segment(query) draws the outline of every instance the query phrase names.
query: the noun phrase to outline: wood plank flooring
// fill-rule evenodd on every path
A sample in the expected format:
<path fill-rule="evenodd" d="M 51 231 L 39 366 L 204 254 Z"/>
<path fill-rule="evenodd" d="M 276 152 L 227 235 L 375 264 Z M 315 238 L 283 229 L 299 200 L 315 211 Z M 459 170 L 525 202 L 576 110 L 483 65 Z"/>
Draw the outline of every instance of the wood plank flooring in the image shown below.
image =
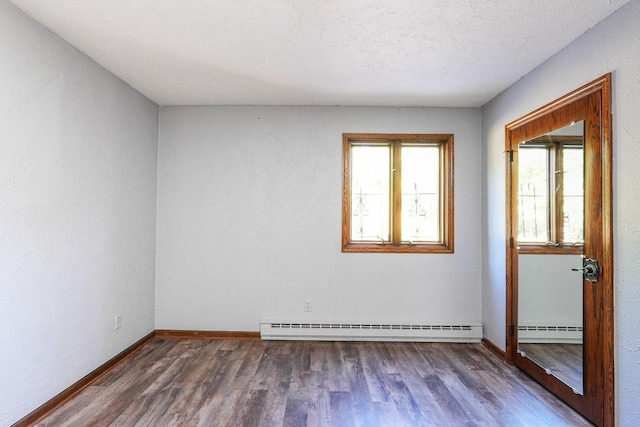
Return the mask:
<path fill-rule="evenodd" d="M 586 426 L 590 424 L 514 367 L 508 365 L 479 344 L 363 342 L 264 341 L 183 339 L 156 339 L 40 422 L 38 426 L 289 426 L 411 426 Z"/>
<path fill-rule="evenodd" d="M 583 388 L 583 348 L 582 344 L 558 344 L 554 343 L 542 344 L 536 344 L 528 343 L 526 344 L 519 344 L 519 349 L 525 352 L 528 357 L 542 367 L 550 370 L 553 375 L 570 386 L 582 392 Z"/>

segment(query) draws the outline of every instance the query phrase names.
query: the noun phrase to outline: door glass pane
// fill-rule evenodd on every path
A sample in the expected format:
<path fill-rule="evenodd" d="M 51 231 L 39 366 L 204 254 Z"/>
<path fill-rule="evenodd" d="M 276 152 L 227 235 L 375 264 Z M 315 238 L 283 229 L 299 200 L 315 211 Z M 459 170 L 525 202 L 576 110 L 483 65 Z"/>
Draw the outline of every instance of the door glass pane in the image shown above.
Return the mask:
<path fill-rule="evenodd" d="M 379 241 L 383 239 L 389 242 L 390 198 L 390 146 L 386 145 L 372 146 L 360 146 L 356 145 L 351 148 L 352 176 L 351 198 L 352 204 L 351 209 L 352 241 Z"/>
<path fill-rule="evenodd" d="M 583 151 L 582 147 L 573 147 L 564 146 L 563 155 L 564 189 L 563 211 L 564 233 L 564 243 L 583 243 L 584 218 L 583 203 L 584 198 L 583 155 Z"/>
<path fill-rule="evenodd" d="M 440 210 L 439 206 L 440 196 L 440 148 L 436 146 L 402 146 L 401 150 L 402 162 L 401 180 L 402 192 L 402 232 L 401 237 L 402 241 L 440 241 Z"/>
<path fill-rule="evenodd" d="M 544 147 L 526 147 L 522 146 L 519 150 L 518 169 L 518 242 L 540 242 L 544 243 L 548 241 L 549 222 L 548 189 L 548 149 Z"/>

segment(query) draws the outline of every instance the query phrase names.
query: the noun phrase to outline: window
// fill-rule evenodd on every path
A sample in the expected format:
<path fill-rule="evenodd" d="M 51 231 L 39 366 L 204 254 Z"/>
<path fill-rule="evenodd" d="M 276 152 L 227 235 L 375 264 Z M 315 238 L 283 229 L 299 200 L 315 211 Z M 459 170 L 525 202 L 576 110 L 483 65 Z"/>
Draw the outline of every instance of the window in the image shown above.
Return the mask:
<path fill-rule="evenodd" d="M 343 252 L 378 252 L 453 253 L 453 135 L 391 134 L 343 134 L 343 155 L 344 165 L 342 246 Z"/>
<path fill-rule="evenodd" d="M 583 204 L 584 200 L 583 157 L 582 136 L 555 136 L 550 139 L 528 141 L 519 147 L 518 172 L 518 221 L 518 241 L 521 252 L 556 253 L 581 253 L 583 244 L 584 222 Z"/>

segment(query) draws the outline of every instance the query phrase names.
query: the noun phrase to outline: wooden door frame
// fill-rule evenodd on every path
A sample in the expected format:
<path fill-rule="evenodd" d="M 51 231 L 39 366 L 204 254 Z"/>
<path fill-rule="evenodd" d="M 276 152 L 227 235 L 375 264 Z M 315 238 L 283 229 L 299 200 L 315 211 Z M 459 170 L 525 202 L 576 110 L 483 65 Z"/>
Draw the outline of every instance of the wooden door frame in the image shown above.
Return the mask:
<path fill-rule="evenodd" d="M 515 147 L 519 142 L 513 141 L 513 132 L 522 126 L 545 117 L 557 118 L 561 109 L 579 101 L 588 99 L 586 108 L 593 110 L 599 106 L 600 126 L 600 176 L 601 188 L 602 250 L 600 264 L 601 268 L 598 286 L 602 287 L 601 299 L 603 307 L 599 340 L 602 353 L 602 370 L 591 374 L 599 376 L 602 383 L 602 390 L 598 390 L 596 406 L 584 404 L 585 399 L 567 393 L 569 387 L 547 375 L 543 376 L 536 372 L 527 372 L 537 381 L 562 398 L 597 425 L 610 426 L 615 425 L 614 364 L 614 305 L 613 278 L 612 151 L 611 84 L 611 74 L 609 73 L 550 103 L 510 123 L 505 126 L 506 162 L 506 282 L 506 347 L 505 358 L 507 362 L 513 364 L 517 355 L 518 284 L 517 279 L 518 270 L 517 227 L 512 218 L 517 218 L 517 207 L 516 192 L 512 183 L 518 167 L 513 165 Z"/>

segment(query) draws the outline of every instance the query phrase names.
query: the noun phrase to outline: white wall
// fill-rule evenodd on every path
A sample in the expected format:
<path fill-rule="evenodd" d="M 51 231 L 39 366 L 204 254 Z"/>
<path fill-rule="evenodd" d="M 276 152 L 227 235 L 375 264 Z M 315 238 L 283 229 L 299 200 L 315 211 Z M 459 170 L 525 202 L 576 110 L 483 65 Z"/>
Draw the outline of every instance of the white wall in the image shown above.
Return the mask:
<path fill-rule="evenodd" d="M 536 326 L 577 326 L 583 324 L 583 275 L 570 269 L 579 268 L 583 265 L 582 255 L 532 254 L 519 254 L 518 259 L 518 315 L 519 325 Z"/>
<path fill-rule="evenodd" d="M 481 316 L 480 167 L 480 109 L 378 108 L 343 107 L 162 107 L 160 112 L 156 316 L 156 328 L 258 331 L 261 318 L 358 321 L 479 321 Z M 342 132 L 421 133 L 455 133 L 455 254 L 341 254 Z M 303 309 L 304 299 L 312 300 L 312 312 L 306 314 Z"/>
<path fill-rule="evenodd" d="M 500 347 L 505 348 L 505 253 L 504 126 L 509 122 L 608 72 L 613 71 L 614 212 L 614 219 L 616 366 L 616 410 L 617 424 L 623 426 L 640 426 L 640 281 L 637 276 L 640 271 L 640 175 L 640 28 L 640 0 L 633 0 L 551 58 L 482 108 L 484 221 L 483 252 L 483 318 L 486 336 Z"/>
<path fill-rule="evenodd" d="M 28 18 L 4 0 L 0 0 L 0 380 L 0 426 L 12 424 L 154 329 L 154 268 L 157 138 L 158 108 L 114 76 Z M 114 332 L 114 316 L 123 313 L 123 327 Z"/>

